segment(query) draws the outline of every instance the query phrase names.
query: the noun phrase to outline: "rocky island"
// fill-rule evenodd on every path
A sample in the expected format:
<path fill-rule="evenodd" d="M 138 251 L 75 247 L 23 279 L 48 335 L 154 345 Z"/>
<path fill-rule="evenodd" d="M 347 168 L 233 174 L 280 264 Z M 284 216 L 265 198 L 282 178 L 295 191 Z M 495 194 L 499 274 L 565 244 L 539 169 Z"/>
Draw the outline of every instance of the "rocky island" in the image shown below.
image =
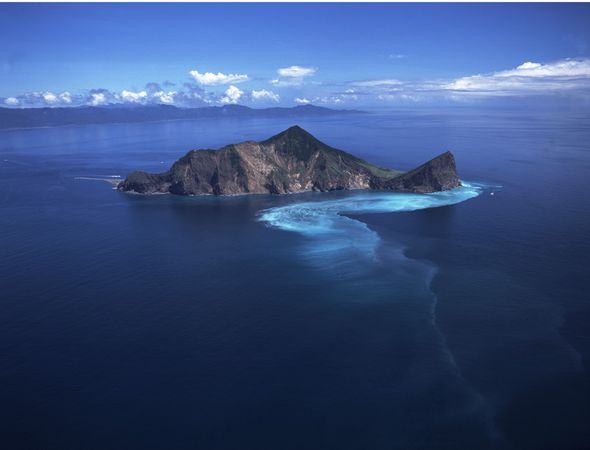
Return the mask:
<path fill-rule="evenodd" d="M 428 193 L 447 190 L 460 186 L 453 154 L 447 151 L 413 170 L 406 172 L 376 166 L 352 155 L 324 144 L 299 126 L 294 126 L 264 141 L 259 142 L 249 141 L 228 145 L 217 150 L 209 149 L 192 150 L 173 164 L 168 171 L 156 174 L 137 171 L 130 173 L 127 178 L 118 185 L 117 190 L 144 194 L 167 193 L 182 195 L 280 194 L 310 191 L 325 191 L 359 189 L 387 190 L 403 192 Z"/>

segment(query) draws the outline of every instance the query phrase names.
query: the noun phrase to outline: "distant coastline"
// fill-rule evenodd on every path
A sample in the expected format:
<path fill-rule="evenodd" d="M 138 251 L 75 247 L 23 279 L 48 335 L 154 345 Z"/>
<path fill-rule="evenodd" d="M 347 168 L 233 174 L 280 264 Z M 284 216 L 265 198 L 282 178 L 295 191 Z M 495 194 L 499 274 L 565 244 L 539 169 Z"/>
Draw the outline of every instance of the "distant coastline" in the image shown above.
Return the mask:
<path fill-rule="evenodd" d="M 77 125 L 155 122 L 205 119 L 214 118 L 275 118 L 279 117 L 294 118 L 357 114 L 366 113 L 359 110 L 344 110 L 308 105 L 303 105 L 292 107 L 276 107 L 257 109 L 239 105 L 232 105 L 191 108 L 180 108 L 168 105 L 134 106 L 124 106 L 113 105 L 109 106 L 92 106 L 44 108 L 0 108 L 0 130 L 41 128 Z"/>

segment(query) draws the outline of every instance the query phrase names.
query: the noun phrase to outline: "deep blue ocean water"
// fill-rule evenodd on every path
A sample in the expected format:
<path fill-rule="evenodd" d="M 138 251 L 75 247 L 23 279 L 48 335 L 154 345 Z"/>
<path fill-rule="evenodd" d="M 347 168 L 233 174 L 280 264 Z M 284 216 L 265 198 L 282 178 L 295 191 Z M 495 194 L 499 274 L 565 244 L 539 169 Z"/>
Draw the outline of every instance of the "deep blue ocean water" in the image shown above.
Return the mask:
<path fill-rule="evenodd" d="M 445 197 L 358 192 L 320 193 L 280 196 L 205 197 L 141 196 L 118 193 L 107 182 L 83 179 L 122 176 L 135 169 L 161 171 L 190 149 L 266 138 L 296 123 L 285 120 L 241 120 L 104 125 L 0 131 L 0 447 L 7 449 L 274 449 L 590 449 L 590 263 L 590 111 L 454 110 L 386 112 L 296 121 L 321 140 L 383 166 L 409 169 L 447 149 L 454 151 L 461 177 L 470 185 Z"/>

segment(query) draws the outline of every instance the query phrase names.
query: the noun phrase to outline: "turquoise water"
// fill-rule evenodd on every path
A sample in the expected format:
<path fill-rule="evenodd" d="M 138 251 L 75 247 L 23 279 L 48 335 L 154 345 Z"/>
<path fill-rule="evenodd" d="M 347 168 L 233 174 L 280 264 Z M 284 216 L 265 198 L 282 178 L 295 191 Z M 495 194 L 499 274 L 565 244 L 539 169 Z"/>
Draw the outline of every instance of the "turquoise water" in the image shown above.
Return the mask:
<path fill-rule="evenodd" d="M 589 447 L 590 395 L 587 279 L 590 248 L 590 201 L 586 178 L 590 170 L 590 116 L 584 111 L 455 110 L 447 111 L 393 112 L 298 121 L 300 125 L 327 143 L 378 164 L 407 170 L 449 148 L 455 155 L 464 187 L 444 193 L 423 195 L 359 191 L 272 196 L 216 197 L 136 196 L 117 192 L 101 178 L 122 176 L 134 169 L 161 171 L 189 149 L 269 137 L 294 123 L 283 120 L 240 120 L 84 126 L 0 132 L 0 355 L 0 429 L 3 447 L 14 449 L 196 448 L 321 449 L 577 449 Z"/>
<path fill-rule="evenodd" d="M 483 191 L 484 185 L 464 181 L 461 186 L 450 191 L 429 194 L 393 193 L 382 192 L 358 193 L 336 200 L 305 202 L 298 202 L 284 206 L 274 207 L 260 212 L 260 220 L 275 228 L 295 232 L 315 239 L 307 245 L 308 253 L 317 255 L 322 254 L 330 258 L 337 258 L 341 252 L 357 251 L 367 257 L 373 257 L 379 244 L 379 236 L 364 223 L 346 216 L 346 214 L 391 213 L 418 210 L 452 205 L 480 195 Z"/>

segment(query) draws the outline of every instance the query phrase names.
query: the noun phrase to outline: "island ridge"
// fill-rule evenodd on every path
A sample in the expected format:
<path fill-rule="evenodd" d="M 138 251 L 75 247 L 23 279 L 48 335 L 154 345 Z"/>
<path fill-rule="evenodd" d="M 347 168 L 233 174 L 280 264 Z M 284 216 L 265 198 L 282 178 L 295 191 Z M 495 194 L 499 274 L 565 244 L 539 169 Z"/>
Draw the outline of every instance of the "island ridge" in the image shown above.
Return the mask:
<path fill-rule="evenodd" d="M 264 141 L 259 142 L 251 141 L 228 145 L 217 150 L 209 149 L 192 150 L 173 164 L 168 171 L 156 174 L 137 171 L 130 173 L 127 178 L 118 185 L 117 190 L 144 194 L 167 193 L 181 195 L 193 195 L 280 194 L 313 191 L 326 191 L 360 189 L 385 190 L 404 192 L 427 193 L 448 190 L 460 186 L 453 155 L 448 151 L 408 172 L 378 167 L 348 153 L 331 147 L 320 141 L 299 126 L 294 126 Z"/>

